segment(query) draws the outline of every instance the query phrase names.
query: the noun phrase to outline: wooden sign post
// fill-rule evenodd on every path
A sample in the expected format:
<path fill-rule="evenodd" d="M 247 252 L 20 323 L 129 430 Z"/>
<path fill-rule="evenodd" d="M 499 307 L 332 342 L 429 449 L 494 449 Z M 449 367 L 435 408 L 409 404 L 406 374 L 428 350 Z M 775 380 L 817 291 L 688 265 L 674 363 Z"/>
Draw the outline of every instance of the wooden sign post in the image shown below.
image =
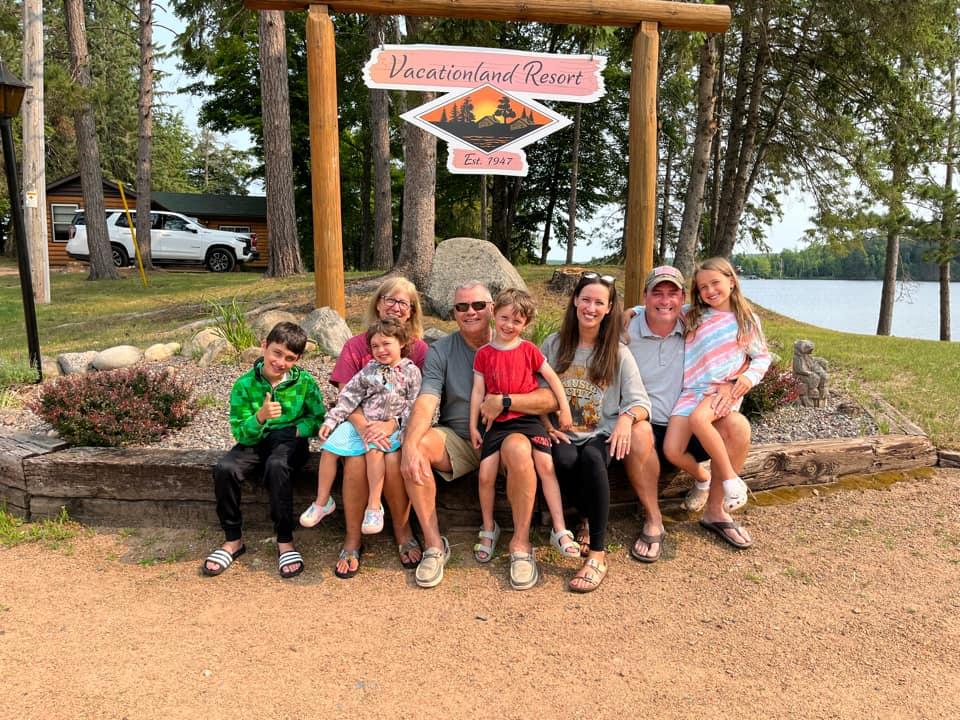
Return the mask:
<path fill-rule="evenodd" d="M 657 155 L 657 124 L 656 101 L 660 28 L 705 32 L 723 32 L 729 27 L 731 15 L 728 5 L 707 5 L 661 0 L 503 0 L 329 0 L 323 5 L 302 0 L 245 0 L 245 7 L 256 10 L 309 11 L 307 27 L 308 69 L 316 294 L 316 307 L 329 306 L 343 314 L 345 306 L 339 180 L 339 153 L 334 36 L 329 12 L 447 17 L 470 19 L 636 27 L 633 46 L 630 109 L 629 169 L 625 263 L 626 284 L 624 302 L 629 306 L 640 301 L 642 280 L 652 268 L 656 206 Z"/>

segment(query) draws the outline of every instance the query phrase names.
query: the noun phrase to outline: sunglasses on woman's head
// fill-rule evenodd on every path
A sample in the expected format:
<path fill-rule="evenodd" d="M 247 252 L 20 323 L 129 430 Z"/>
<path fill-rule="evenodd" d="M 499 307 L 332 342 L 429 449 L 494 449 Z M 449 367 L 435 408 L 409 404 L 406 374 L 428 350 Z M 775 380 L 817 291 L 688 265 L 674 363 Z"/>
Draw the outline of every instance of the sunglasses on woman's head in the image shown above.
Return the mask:
<path fill-rule="evenodd" d="M 467 311 L 471 308 L 475 311 L 479 312 L 485 309 L 492 301 L 474 301 L 472 302 L 461 302 L 453 304 L 453 308 L 457 311 L 462 313 Z"/>
<path fill-rule="evenodd" d="M 581 280 L 598 280 L 602 283 L 609 286 L 613 286 L 615 282 L 615 277 L 610 275 L 600 275 L 594 272 L 586 272 L 581 275 Z"/>

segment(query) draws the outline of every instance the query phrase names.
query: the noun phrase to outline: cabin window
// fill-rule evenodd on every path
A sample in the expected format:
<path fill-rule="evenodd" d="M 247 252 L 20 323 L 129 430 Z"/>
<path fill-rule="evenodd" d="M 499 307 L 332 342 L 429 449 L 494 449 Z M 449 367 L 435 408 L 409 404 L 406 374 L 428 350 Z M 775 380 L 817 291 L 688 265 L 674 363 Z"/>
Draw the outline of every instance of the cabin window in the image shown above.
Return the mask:
<path fill-rule="evenodd" d="M 251 233 L 251 227 L 247 225 L 219 225 L 218 228 L 219 230 L 237 233 Z"/>
<path fill-rule="evenodd" d="M 73 218 L 80 207 L 76 204 L 51 204 L 51 213 L 53 228 L 53 238 L 55 242 L 61 242 L 66 243 L 69 239 L 69 229 Z"/>

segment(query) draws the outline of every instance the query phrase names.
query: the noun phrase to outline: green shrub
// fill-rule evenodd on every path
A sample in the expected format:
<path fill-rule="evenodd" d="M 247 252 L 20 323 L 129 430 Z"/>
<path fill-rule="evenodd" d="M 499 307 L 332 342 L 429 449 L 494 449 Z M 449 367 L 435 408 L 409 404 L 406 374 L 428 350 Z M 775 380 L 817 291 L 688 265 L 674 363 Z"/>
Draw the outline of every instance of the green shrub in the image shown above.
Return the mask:
<path fill-rule="evenodd" d="M 25 361 L 9 362 L 11 361 L 0 360 L 0 390 L 5 390 L 15 385 L 19 385 L 36 382 L 37 378 L 37 371 Z"/>
<path fill-rule="evenodd" d="M 168 430 L 183 427 L 189 423 L 197 410 L 191 398 L 191 388 L 178 381 L 173 374 L 160 370 L 144 368 L 129 368 L 119 370 L 66 376 L 45 387 L 39 399 L 32 404 L 34 412 L 53 426 L 66 443 L 76 446 L 92 446 L 115 447 L 132 444 L 148 444 L 163 436 Z"/>
<path fill-rule="evenodd" d="M 214 321 L 213 327 L 238 353 L 250 347 L 259 345 L 257 338 L 248 321 L 245 314 L 236 297 L 234 297 L 229 304 L 223 304 L 213 300 L 208 300 L 208 311 Z"/>
<path fill-rule="evenodd" d="M 741 412 L 751 420 L 759 419 L 763 415 L 783 406 L 794 402 L 799 398 L 800 385 L 796 378 L 790 370 L 786 370 L 777 364 L 773 364 L 760 383 L 749 391 L 744 397 Z"/>
<path fill-rule="evenodd" d="M 543 314 L 539 314 L 533 324 L 527 328 L 525 333 L 530 341 L 539 347 L 548 336 L 559 330 L 560 324 L 559 318 Z"/>

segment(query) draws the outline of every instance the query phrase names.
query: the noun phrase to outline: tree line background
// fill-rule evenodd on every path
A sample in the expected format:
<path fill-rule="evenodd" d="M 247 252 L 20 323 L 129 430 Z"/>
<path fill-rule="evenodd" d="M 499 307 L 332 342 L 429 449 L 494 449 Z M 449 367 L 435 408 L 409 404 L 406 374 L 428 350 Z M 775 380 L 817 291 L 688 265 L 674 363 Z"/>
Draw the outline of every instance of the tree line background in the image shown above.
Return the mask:
<path fill-rule="evenodd" d="M 808 251 L 779 254 L 789 268 L 795 254 L 808 269 L 799 273 L 885 279 L 878 332 L 888 334 L 896 283 L 904 260 L 947 283 L 957 250 L 953 186 L 958 0 L 832 0 L 746 0 L 731 4 L 733 24 L 723 36 L 662 31 L 659 71 L 659 173 L 655 262 L 672 260 L 688 273 L 697 257 L 767 249 L 767 232 L 788 193 L 807 192 L 816 207 Z M 632 29 L 336 14 L 344 258 L 348 267 L 392 269 L 423 281 L 435 241 L 459 235 L 489 238 L 513 262 L 545 262 L 550 248 L 564 247 L 569 261 L 578 242 L 600 238 L 607 261 L 622 261 L 627 172 L 627 115 Z M 170 0 L 185 28 L 170 51 L 193 82 L 180 90 L 203 97 L 198 124 L 209 131 L 249 130 L 255 142 L 249 153 L 193 136 L 165 97 L 153 103 L 152 186 L 154 190 L 241 192 L 250 180 L 263 179 L 268 197 L 293 196 L 287 230 L 271 225 L 271 239 L 288 233 L 308 266 L 313 265 L 304 13 L 253 13 L 236 1 Z M 523 50 L 606 55 L 606 95 L 594 104 L 548 103 L 575 123 L 527 148 L 531 174 L 525 177 L 450 175 L 435 139 L 397 119 L 400 113 L 429 99 L 431 94 L 368 90 L 359 73 L 373 46 L 402 42 L 508 47 Z M 63 19 L 50 6 L 46 15 L 47 176 L 54 179 L 78 170 L 78 140 L 71 119 L 85 102 L 94 110 L 104 174 L 129 183 L 137 181 L 138 98 L 143 92 L 143 43 L 150 2 L 84 0 L 93 82 L 81 89 L 74 80 Z M 19 0 L 0 0 L 0 55 L 9 63 L 19 56 Z M 278 144 L 265 118 L 289 106 L 287 139 Z M 270 175 L 271 161 L 287 152 L 290 170 Z"/>

